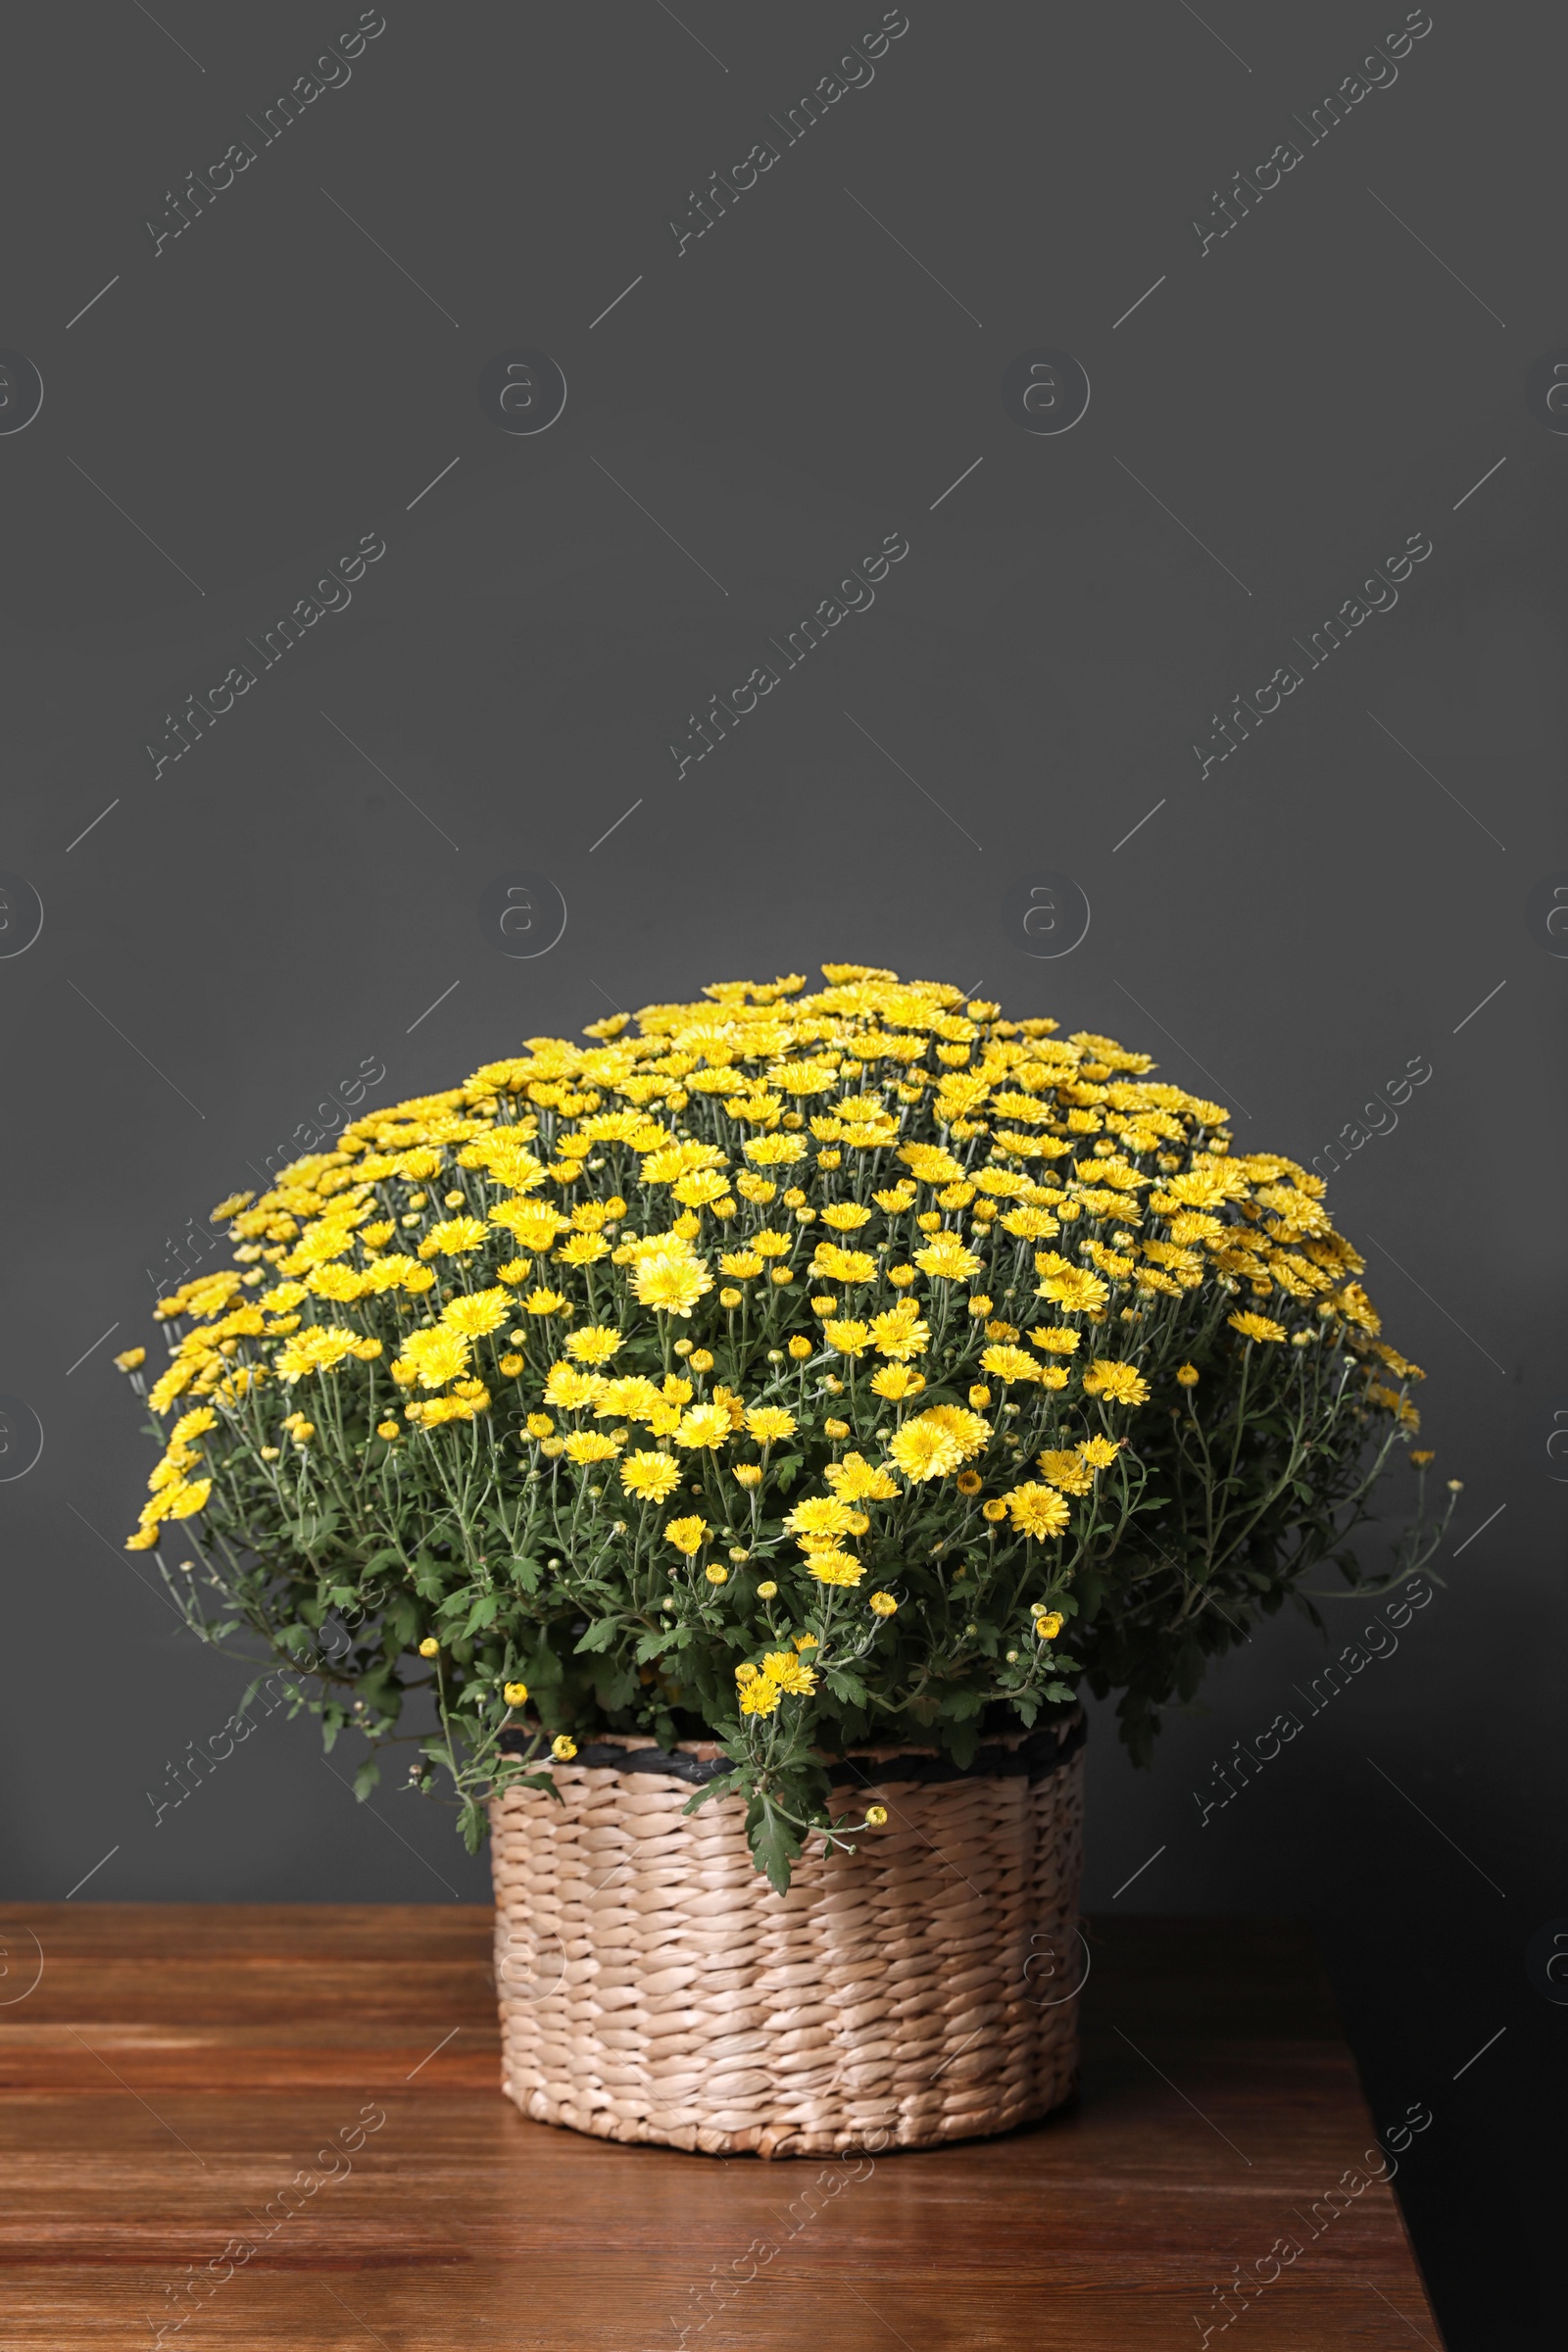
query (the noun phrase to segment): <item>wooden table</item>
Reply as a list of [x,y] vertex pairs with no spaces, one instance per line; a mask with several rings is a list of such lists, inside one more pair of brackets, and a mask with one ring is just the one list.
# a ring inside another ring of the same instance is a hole
[[[52,2351],[164,2345],[421,2352],[491,2345],[534,2352],[1080,2352],[1213,2344],[1257,2351],[1440,2344],[1391,2188],[1378,2181],[1337,2205],[1326,2193],[1374,2147],[1374,2132],[1304,1930],[1276,1922],[1116,1919],[1091,1925],[1083,2093],[1071,2111],[1004,2140],[834,2164],[712,2159],[610,2144],[524,2122],[500,2092],[487,1912],[473,1907],[210,1907],[73,1903],[0,1913],[0,2083],[6,2193],[0,2213],[0,2345]],[[1240,2267],[1255,2294],[1229,2328],[1214,2293]],[[1266,2287],[1271,2247],[1282,2238],[1301,2249]]]

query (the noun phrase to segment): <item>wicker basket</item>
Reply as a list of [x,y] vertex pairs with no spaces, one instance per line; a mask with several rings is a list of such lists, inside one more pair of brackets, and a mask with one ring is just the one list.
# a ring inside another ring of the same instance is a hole
[[869,1749],[834,1768],[834,1780],[888,1808],[888,1825],[861,1838],[858,1855],[804,1861],[782,1899],[752,1865],[740,1799],[725,1797],[684,1818],[693,1786],[729,1767],[712,1746],[598,1741],[553,1772],[560,1795],[514,1788],[492,1803],[497,1976],[503,2034],[503,2087],[527,2117],[603,2136],[720,2154],[809,2155],[918,2146],[1001,2132],[1043,2116],[1072,2093],[1076,2070],[1077,1910],[1081,1848],[1083,1718],[1069,1709],[1033,1734],[983,1749],[965,1774],[935,1754]]

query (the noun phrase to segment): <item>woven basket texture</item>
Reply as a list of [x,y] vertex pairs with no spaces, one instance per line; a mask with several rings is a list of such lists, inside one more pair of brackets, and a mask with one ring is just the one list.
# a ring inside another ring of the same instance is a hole
[[[740,1798],[717,1798],[686,1818],[692,1786],[660,1772],[575,1765],[555,1768],[559,1795],[514,1788],[492,1802],[497,1975],[503,2033],[503,2087],[528,2118],[611,2138],[768,2157],[918,2147],[1004,2131],[1042,2117],[1072,2093],[1077,2067],[1077,2002],[1061,1988],[1075,1979],[1082,1812],[1082,1746],[1034,1779],[1021,1772],[934,1782],[876,1776],[893,1751],[864,1750],[853,1802],[886,1805],[888,1825],[861,1835],[858,1855],[804,1859],[782,1898],[753,1867]],[[718,1751],[691,1744],[679,1752],[704,1761]]]

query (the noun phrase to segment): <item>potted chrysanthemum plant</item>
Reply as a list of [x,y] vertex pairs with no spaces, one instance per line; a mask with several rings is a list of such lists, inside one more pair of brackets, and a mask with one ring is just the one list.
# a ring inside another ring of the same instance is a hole
[[[164,1447],[132,1548],[157,1549],[174,1527],[200,1573],[165,1562],[168,1586],[200,1638],[298,1671],[299,1702],[369,1743],[358,1788],[408,1740],[414,1787],[454,1788],[470,1845],[492,1828],[508,2089],[528,2114],[618,2137],[769,2153],[929,2142],[1025,2121],[1067,2095],[1076,2061],[1072,2002],[1043,1996],[1030,1963],[1072,1949],[1077,1913],[1083,1690],[1118,1693],[1122,1738],[1145,1760],[1163,1705],[1191,1698],[1206,1666],[1332,1559],[1348,1591],[1362,1574],[1348,1544],[1389,1456],[1415,1434],[1414,1366],[1381,1339],[1355,1250],[1331,1227],[1319,1180],[1283,1155],[1235,1151],[1223,1107],[1152,1078],[1150,1055],[879,969],[832,964],[813,994],[797,975],[591,1023],[582,1046],[541,1037],[452,1089],[363,1117],[265,1191],[219,1203],[234,1259],[159,1302],[171,1356],[145,1393]],[[1436,1543],[1418,1504],[1391,1575],[1410,1574]]]

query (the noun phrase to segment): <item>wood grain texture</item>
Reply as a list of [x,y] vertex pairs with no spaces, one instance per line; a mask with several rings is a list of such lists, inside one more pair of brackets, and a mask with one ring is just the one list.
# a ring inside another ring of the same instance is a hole
[[72,1903],[0,1912],[1,2339],[32,2351],[172,2345],[388,2352],[1136,2352],[1192,2343],[1225,2316],[1210,2291],[1290,2233],[1303,2251],[1211,2344],[1266,2352],[1440,2345],[1391,2188],[1375,2182],[1331,2221],[1312,2208],[1373,2143],[1373,2127],[1304,1932],[1281,1922],[1109,1920],[1090,1924],[1083,2093],[1066,2112],[1002,2139],[842,2162],[725,2160],[592,2139],[525,2121],[502,2095],[489,1911],[468,1907],[205,1907]]

